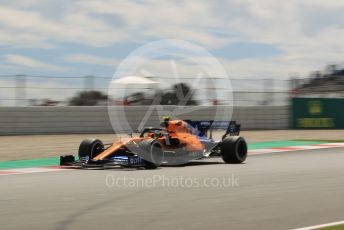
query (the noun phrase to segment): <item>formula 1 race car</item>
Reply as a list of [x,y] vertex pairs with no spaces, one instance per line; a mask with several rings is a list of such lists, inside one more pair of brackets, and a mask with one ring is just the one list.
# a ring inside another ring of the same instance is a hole
[[219,141],[213,140],[212,135],[216,122],[211,121],[170,120],[167,116],[159,128],[149,127],[143,129],[138,137],[134,137],[124,138],[112,144],[103,144],[99,139],[86,139],[82,141],[79,147],[78,160],[72,155],[65,155],[60,157],[60,166],[70,166],[82,168],[103,168],[116,166],[154,169],[161,165],[178,165],[185,164],[193,160],[206,158],[220,155],[225,163],[235,164],[242,163],[246,160],[247,154],[247,145],[245,139],[239,136],[240,130],[240,125],[233,121],[227,122],[227,128],[225,133]]

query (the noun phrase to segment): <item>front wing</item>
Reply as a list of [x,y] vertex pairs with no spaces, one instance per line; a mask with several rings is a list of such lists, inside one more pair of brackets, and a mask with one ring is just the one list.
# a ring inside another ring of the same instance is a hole
[[121,167],[138,168],[147,166],[146,165],[146,161],[142,158],[138,156],[116,156],[110,159],[106,160],[92,161],[94,160],[85,159],[75,160],[75,157],[72,155],[65,155],[60,157],[60,165],[63,166],[75,168],[102,168]]

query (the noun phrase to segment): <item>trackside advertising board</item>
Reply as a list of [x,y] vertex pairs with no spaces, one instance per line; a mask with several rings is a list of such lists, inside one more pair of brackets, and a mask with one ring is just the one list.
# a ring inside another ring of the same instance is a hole
[[344,99],[334,98],[292,98],[292,127],[298,129],[344,129]]

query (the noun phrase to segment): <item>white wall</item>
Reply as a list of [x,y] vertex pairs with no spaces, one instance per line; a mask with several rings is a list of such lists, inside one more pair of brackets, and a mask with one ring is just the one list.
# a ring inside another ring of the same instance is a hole
[[[95,106],[93,107],[0,107],[0,135],[42,134],[59,134],[82,133],[114,133],[111,125],[108,113],[108,108],[105,106]],[[252,106],[250,107],[234,107],[232,120],[236,120],[237,122],[242,124],[242,129],[285,129],[289,128],[289,106]],[[194,111],[177,116],[182,119],[201,120],[213,120],[216,113],[219,120],[228,120],[227,115],[231,109],[225,106],[210,106],[206,107],[201,107]],[[133,129],[137,128],[147,111],[148,106],[131,106],[127,107],[113,107],[111,109],[117,112],[117,117],[120,123],[127,120]],[[153,110],[147,121],[145,126],[155,126],[160,123],[159,119],[164,115],[170,115],[168,111],[174,111],[177,109],[182,112],[186,111],[186,107],[166,106]]]

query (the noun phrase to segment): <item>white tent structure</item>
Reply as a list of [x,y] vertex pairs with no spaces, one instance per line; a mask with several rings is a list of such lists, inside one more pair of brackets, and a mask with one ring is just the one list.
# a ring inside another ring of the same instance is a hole
[[160,85],[160,83],[152,80],[147,77],[139,76],[125,76],[125,77],[114,79],[111,81],[109,91],[108,93],[111,98],[116,99],[122,99],[134,93],[142,92],[143,93],[148,94],[155,93],[155,91],[159,89]]
[[125,77],[124,77],[112,80],[111,84],[112,83],[117,84],[121,84],[133,86],[139,86],[139,87],[143,85],[154,85],[159,84],[158,82],[151,80],[147,77],[137,76],[127,76]]

